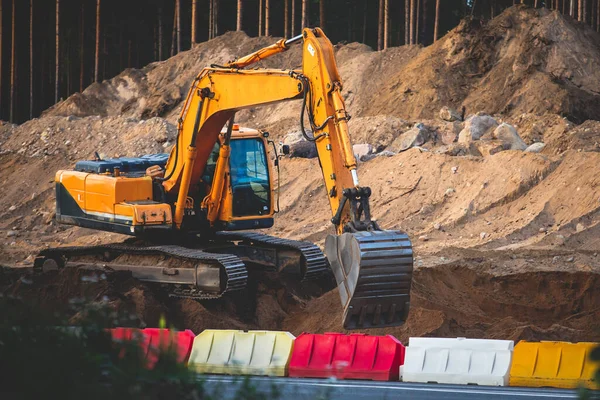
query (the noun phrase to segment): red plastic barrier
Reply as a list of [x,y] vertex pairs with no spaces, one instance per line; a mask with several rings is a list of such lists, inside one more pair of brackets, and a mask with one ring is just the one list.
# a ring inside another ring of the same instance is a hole
[[[158,360],[158,352],[168,348],[172,342],[177,352],[179,362],[187,362],[190,354],[195,334],[190,330],[171,332],[167,329],[151,328],[147,328],[142,330],[134,328],[115,328],[110,330],[113,340],[117,340],[126,341],[135,339],[136,337],[140,339],[140,345],[142,349],[142,353],[145,357],[147,361],[147,367],[152,370]],[[120,356],[124,356],[124,349]]]
[[332,377],[340,379],[362,379],[384,381],[399,380],[399,368],[404,362],[405,347],[392,335],[380,336],[373,336],[362,334],[352,334],[348,335],[337,333],[313,334],[303,333],[295,340],[289,367],[289,377],[327,378]]
[[[147,356],[150,343],[150,337],[144,335],[140,329],[134,328],[115,328],[110,330],[111,335],[114,341],[127,341],[136,340],[136,339],[140,341],[140,346],[142,350],[142,354],[146,357]],[[125,349],[122,349],[120,353],[120,357],[124,357],[125,353]]]
[[[142,332],[151,339],[149,343],[153,350],[157,350],[159,351],[168,349],[172,344],[177,352],[177,358],[179,362],[187,362],[190,354],[195,336],[191,330],[178,331],[174,333],[166,329],[152,328],[145,328]],[[157,351],[149,351],[147,354],[149,368],[153,368],[158,359]]]

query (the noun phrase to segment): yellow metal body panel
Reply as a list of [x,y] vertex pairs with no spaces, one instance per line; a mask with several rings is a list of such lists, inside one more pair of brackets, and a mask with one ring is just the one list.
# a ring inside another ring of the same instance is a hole
[[162,224],[166,225],[170,225],[172,222],[171,207],[167,204],[162,203],[148,204],[138,204],[120,203],[115,205],[115,215],[122,216],[132,217],[133,221],[133,225],[158,225]]
[[85,178],[89,174],[72,171],[67,171],[59,170],[55,176],[55,182],[61,182],[68,191],[82,210],[85,210]]
[[512,364],[510,374],[510,386],[544,387],[573,388],[584,386],[592,388],[598,388],[598,382],[593,381],[594,370],[600,366],[592,361],[588,358],[591,350],[600,344],[584,342],[580,343],[558,342],[534,342],[520,341],[514,348]]
[[[133,225],[150,225],[165,224],[170,225],[172,222],[171,207],[167,204],[152,202],[152,181],[150,177],[130,177],[122,176],[116,177],[106,174],[97,174],[74,171],[58,171],[54,180],[61,183],[78,204],[82,211],[90,217],[105,220],[114,220],[127,221]],[[145,204],[134,204],[137,202],[149,202]]]
[[205,330],[195,338],[187,367],[201,373],[245,375],[287,376],[291,354],[295,338],[290,332],[261,331],[212,330]]

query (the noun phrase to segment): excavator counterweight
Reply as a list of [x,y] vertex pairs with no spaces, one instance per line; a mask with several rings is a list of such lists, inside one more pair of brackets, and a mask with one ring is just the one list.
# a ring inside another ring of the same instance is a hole
[[[294,275],[300,280],[329,280],[326,276],[333,272],[344,310],[344,328],[353,329],[401,325],[406,320],[409,310],[413,262],[411,242],[405,233],[395,230],[382,230],[371,216],[370,188],[361,186],[348,128],[349,118],[342,95],[342,83],[335,61],[333,46],[320,28],[303,29],[302,35],[276,43],[221,66],[205,67],[193,81],[179,118],[178,135],[170,154],[149,155],[137,158],[99,159],[78,162],[73,170],[58,171],[56,175],[56,220],[61,223],[131,235],[139,239],[119,244],[84,247],[62,247],[42,250],[34,264],[43,271],[69,266],[130,271],[138,279],[162,286],[172,296],[200,299],[214,299],[245,288],[251,271],[262,270]],[[326,189],[335,233],[326,237],[326,256],[312,243],[279,238],[252,231],[273,227],[279,193],[274,177],[280,157],[275,145],[266,132],[239,127],[234,121],[236,111],[286,101],[301,101],[300,128],[306,141],[315,142]],[[302,70],[245,68],[284,51],[300,41],[302,45]],[[305,115],[310,127],[305,129]]]

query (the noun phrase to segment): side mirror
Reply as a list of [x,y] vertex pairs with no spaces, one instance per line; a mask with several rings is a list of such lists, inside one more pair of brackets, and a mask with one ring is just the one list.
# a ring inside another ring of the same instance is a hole
[[282,145],[282,153],[285,155],[289,155],[290,153],[290,146],[288,145]]

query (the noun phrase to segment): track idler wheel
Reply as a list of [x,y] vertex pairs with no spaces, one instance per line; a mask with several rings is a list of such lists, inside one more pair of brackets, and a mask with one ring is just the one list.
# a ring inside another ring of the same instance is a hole
[[406,320],[409,312],[413,265],[413,255],[411,243],[407,235],[399,231],[373,231],[371,232],[345,233],[341,235],[328,235],[325,246],[326,254],[335,277],[344,311],[343,325],[345,329],[354,329],[378,327],[389,327],[402,325]]

